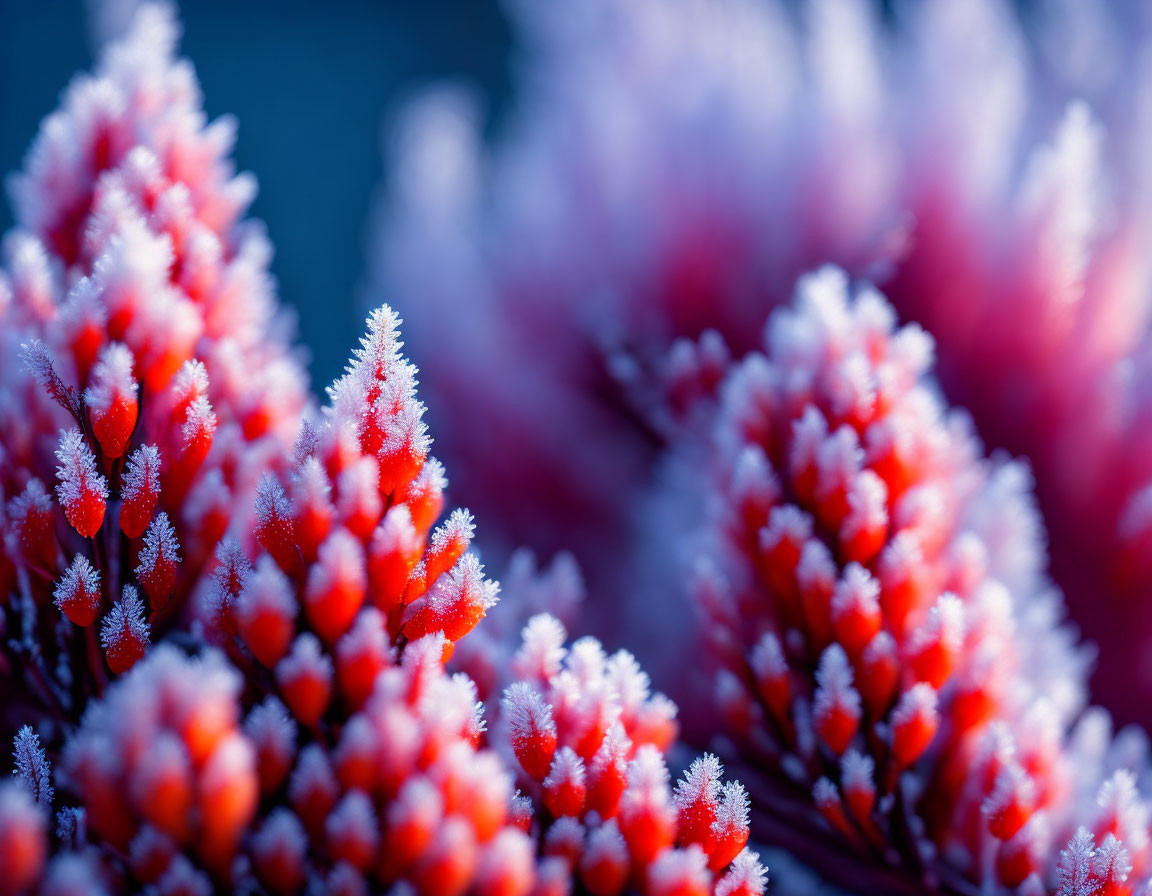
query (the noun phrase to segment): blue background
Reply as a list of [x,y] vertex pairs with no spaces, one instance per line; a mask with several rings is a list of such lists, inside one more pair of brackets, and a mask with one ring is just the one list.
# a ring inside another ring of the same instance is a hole
[[[180,7],[185,32],[181,50],[196,66],[210,118],[229,112],[239,119],[237,167],[255,173],[261,189],[251,212],[266,222],[276,251],[273,266],[283,300],[298,310],[302,340],[311,349],[314,387],[319,391],[339,372],[363,325],[358,288],[364,271],[368,213],[382,181],[381,132],[400,102],[428,81],[448,78],[466,82],[481,91],[489,109],[497,110],[507,93],[509,32],[496,0],[372,1],[332,0],[322,3],[293,0],[189,0]],[[17,169],[43,118],[54,109],[69,78],[92,63],[86,8],[82,2],[0,0],[0,173]],[[13,221],[6,193],[0,207],[0,229],[7,231]]]

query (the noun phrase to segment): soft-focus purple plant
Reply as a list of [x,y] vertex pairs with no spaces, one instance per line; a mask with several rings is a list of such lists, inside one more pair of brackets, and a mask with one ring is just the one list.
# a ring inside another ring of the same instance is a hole
[[[390,201],[381,214],[374,284],[403,299],[416,358],[449,356],[429,370],[426,386],[452,417],[437,422],[464,499],[499,526],[505,547],[525,542],[543,551],[571,547],[597,592],[614,605],[626,594],[638,609],[626,627],[664,645],[652,606],[680,590],[652,556],[622,564],[618,544],[639,545],[654,521],[638,494],[650,487],[667,424],[666,373],[691,360],[670,344],[715,329],[737,355],[754,345],[767,310],[787,298],[799,273],[831,261],[882,286],[903,317],[923,323],[937,339],[941,383],[950,399],[969,408],[984,439],[1030,459],[1053,536],[1054,567],[1080,625],[1101,644],[1101,697],[1130,719],[1152,688],[1152,673],[1130,660],[1152,631],[1146,558],[1152,514],[1141,490],[1152,474],[1142,341],[1152,306],[1147,210],[1150,182],[1142,164],[1149,133],[1148,11],[1137,3],[1051,2],[1027,6],[989,0],[897,5],[883,21],[867,2],[577,2],[559,6],[526,0],[509,5],[522,43],[517,95],[492,152],[481,142],[479,110],[460,92],[436,91],[413,106],[398,128]],[[621,621],[615,605],[598,613],[605,633]],[[1103,594],[1111,612],[1095,612]]]

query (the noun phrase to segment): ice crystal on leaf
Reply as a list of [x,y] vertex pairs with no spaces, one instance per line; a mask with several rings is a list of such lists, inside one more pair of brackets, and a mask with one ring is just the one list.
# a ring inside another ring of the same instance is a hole
[[154,445],[141,445],[129,455],[124,468],[121,486],[121,509],[120,526],[125,535],[131,538],[139,538],[151,520],[160,494],[160,473],[161,467],[159,449]]
[[110,612],[105,616],[101,629],[101,640],[109,667],[113,672],[118,674],[126,670],[142,657],[151,639],[151,629],[144,617],[144,606],[136,589],[131,586],[125,586],[122,598],[114,603]]
[[99,613],[101,601],[100,574],[83,555],[77,555],[56,587],[54,593],[54,602],[69,620],[79,626],[89,626],[94,623]]
[[[765,836],[783,838],[845,886],[877,874],[875,886],[927,888],[948,893],[1036,890],[1083,893],[1148,877],[1147,809],[1126,771],[1110,776],[1122,759],[1087,734],[1101,722],[1097,710],[1084,711],[1086,661],[1060,626],[1056,598],[1043,576],[1041,533],[1022,468],[1001,458],[985,459],[965,417],[947,411],[929,375],[933,344],[915,324],[897,328],[892,308],[871,287],[853,289],[843,271],[827,267],[800,280],[794,307],[775,311],[766,327],[765,350],[732,362],[719,387],[705,446],[683,447],[697,478],[702,456],[708,477],[696,486],[709,518],[700,543],[694,587],[706,638],[720,663],[714,698],[755,794],[792,804],[795,821],[759,814]],[[842,853],[831,863],[806,852],[822,824],[840,838]],[[1058,870],[1052,845],[1077,825],[1085,824]],[[710,765],[701,764],[693,793],[714,786]],[[1093,837],[1113,836],[1096,871]],[[1142,769],[1142,753],[1126,760]]]
[[83,537],[93,537],[102,525],[108,496],[107,480],[97,472],[95,457],[79,430],[74,429],[61,434],[60,445],[56,452],[58,462],[57,475],[59,482],[56,492],[68,523]]
[[23,726],[16,736],[14,750],[16,765],[16,775],[39,805],[48,808],[52,806],[53,788],[51,781],[51,767],[45,756],[44,750],[40,747],[38,735],[28,726]]

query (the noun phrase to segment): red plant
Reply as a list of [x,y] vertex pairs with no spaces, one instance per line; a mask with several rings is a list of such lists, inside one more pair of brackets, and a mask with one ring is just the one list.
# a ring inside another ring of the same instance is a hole
[[[1082,822],[1089,832],[1075,836],[1070,854],[1088,862],[1101,889],[1063,888],[1059,893],[1121,892],[1152,872],[1146,829],[1147,810],[1113,757],[1087,734],[1101,721],[1091,712],[1075,725],[1084,699],[1084,662],[1072,649],[1043,573],[1040,526],[1029,500],[1027,473],[1012,463],[985,460],[964,416],[947,413],[927,375],[933,344],[915,325],[896,330],[892,309],[870,288],[852,296],[843,273],[829,268],[800,281],[795,308],[776,311],[769,323],[766,355],[755,352],[731,366],[722,383],[710,441],[712,480],[695,594],[707,620],[703,632],[722,664],[715,695],[761,808],[773,809],[762,830],[807,853],[831,831],[838,859],[820,867],[853,887],[869,872],[890,892],[1007,892],[1023,885],[1029,892],[1060,886],[1053,843],[1067,842]],[[1099,787],[1101,810],[1089,808]]]
[[664,755],[676,738],[675,707],[664,695],[650,695],[648,678],[624,649],[608,658],[597,640],[585,636],[566,649],[564,627],[547,614],[533,617],[524,629],[523,643],[510,664],[515,681],[504,691],[503,711],[490,738],[519,765],[522,794],[516,821],[542,843],[541,893],[566,893],[573,876],[595,896],[615,896],[627,890],[654,896],[761,896],[765,874],[756,854],[743,850],[749,838],[747,794],[738,782],[723,784],[721,763],[711,754],[696,759],[673,791]]
[[369,329],[345,376],[330,389],[331,402],[319,424],[304,424],[287,479],[268,473],[257,491],[255,535],[261,549],[253,566],[237,542],[224,542],[218,555],[215,631],[249,679],[278,694],[252,711],[248,727],[259,752],[265,802],[272,807],[250,844],[253,869],[261,883],[274,892],[293,891],[309,879],[333,890],[380,887],[404,880],[424,895],[464,893],[525,894],[533,883],[533,859],[527,839],[507,822],[512,783],[496,756],[478,749],[481,730],[474,686],[464,676],[450,677],[442,670],[456,640],[467,634],[496,600],[497,588],[468,549],[472,533],[471,515],[457,510],[434,530],[443,508],[443,472],[432,457],[415,391],[415,369],[400,353],[396,315],[385,307],[370,316]]

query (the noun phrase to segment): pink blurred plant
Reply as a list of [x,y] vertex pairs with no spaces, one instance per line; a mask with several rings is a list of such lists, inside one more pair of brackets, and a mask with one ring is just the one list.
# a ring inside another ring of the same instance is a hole
[[[579,2],[560,6],[528,0],[510,5],[526,59],[509,122],[492,152],[480,140],[481,117],[466,97],[441,89],[415,105],[400,123],[389,200],[381,212],[376,289],[403,298],[416,358],[449,356],[428,370],[433,407],[454,408],[450,419],[437,420],[442,452],[458,473],[462,497],[490,523],[486,537],[502,549],[524,542],[545,553],[571,547],[589,578],[600,632],[623,623],[645,646],[647,663],[661,672],[673,664],[656,646],[682,643],[656,626],[654,607],[681,588],[642,547],[652,522],[645,492],[660,489],[658,457],[668,435],[661,363],[673,341],[715,329],[738,355],[752,347],[767,311],[787,300],[797,275],[829,261],[880,284],[903,317],[923,323],[938,339],[941,384],[951,400],[970,409],[982,438],[1031,460],[1054,544],[1054,570],[1079,625],[1103,645],[1097,677],[1105,701],[1131,720],[1152,690],[1152,670],[1130,664],[1152,631],[1148,609],[1149,467],[1145,332],[1152,309],[1147,176],[1149,73],[1143,58],[1152,23],[1140,4],[1076,2],[1017,4],[992,0],[897,4],[885,22],[869,2]],[[495,421],[508,439],[479,445],[471,434]],[[1110,613],[1096,612],[1103,577]]]

